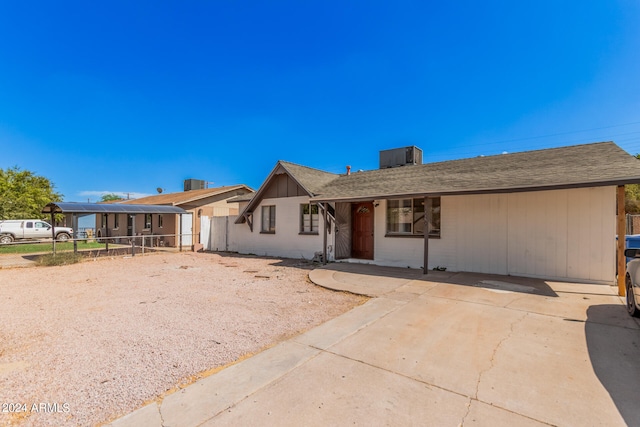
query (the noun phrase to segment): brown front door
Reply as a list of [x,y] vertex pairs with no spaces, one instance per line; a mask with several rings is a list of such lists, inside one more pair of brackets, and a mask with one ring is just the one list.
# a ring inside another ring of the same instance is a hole
[[372,201],[363,203],[356,203],[352,204],[352,257],[360,259],[374,259],[374,255],[373,251],[374,247],[374,209]]

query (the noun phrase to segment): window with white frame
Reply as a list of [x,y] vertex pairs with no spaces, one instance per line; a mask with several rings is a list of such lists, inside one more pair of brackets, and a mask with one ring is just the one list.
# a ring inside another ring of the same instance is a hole
[[269,206],[263,206],[261,211],[262,215],[262,224],[261,231],[264,233],[275,233],[276,229],[276,205],[271,205]]
[[310,234],[317,234],[319,225],[319,216],[318,205],[309,203],[307,204],[300,204],[300,211],[301,215],[300,220],[300,232]]
[[424,235],[425,219],[425,211],[429,220],[429,237],[440,237],[440,197],[429,197],[426,207],[423,198],[387,200],[387,216],[386,220],[387,228],[387,235],[396,235],[400,236],[407,235]]
[[118,229],[119,227],[119,216],[118,214],[114,214],[114,229]]
[[158,216],[158,228],[163,228],[163,216],[164,215],[160,214]]
[[144,215],[144,229],[151,229],[152,223],[152,214],[151,214],[148,213]]

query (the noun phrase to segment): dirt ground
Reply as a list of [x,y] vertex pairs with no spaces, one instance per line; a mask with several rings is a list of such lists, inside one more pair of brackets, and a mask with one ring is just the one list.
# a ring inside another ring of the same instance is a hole
[[313,265],[306,261],[206,253],[180,253],[93,260],[69,266],[0,269],[0,292],[2,296],[0,321],[0,425],[38,426],[43,425],[98,425],[131,411],[225,365],[324,322],[363,302],[363,298],[349,294],[329,291],[313,285],[306,276]]

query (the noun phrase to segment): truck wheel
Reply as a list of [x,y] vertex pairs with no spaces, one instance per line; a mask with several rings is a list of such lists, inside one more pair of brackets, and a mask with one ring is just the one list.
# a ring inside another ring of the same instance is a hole
[[56,238],[57,241],[61,241],[62,242],[67,241],[70,239],[70,235],[66,233],[59,233]]
[[0,236],[0,244],[7,244],[12,243],[14,239],[12,235],[6,234]]

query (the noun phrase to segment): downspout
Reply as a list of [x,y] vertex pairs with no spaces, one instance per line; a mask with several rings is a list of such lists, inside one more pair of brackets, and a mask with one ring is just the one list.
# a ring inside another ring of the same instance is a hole
[[182,214],[179,214],[179,252],[182,252]]
[[428,210],[428,205],[429,197],[425,195],[424,202],[424,207],[425,211],[424,218],[424,249],[423,270],[423,274],[426,275],[428,274],[428,263],[429,241],[429,227],[431,222],[430,219],[430,213]]

